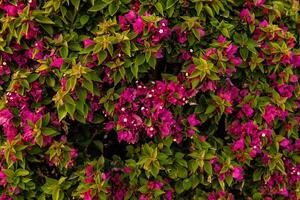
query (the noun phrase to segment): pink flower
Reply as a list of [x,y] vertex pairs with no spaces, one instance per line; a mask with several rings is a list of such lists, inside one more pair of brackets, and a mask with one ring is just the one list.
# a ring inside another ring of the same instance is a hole
[[288,139],[285,138],[280,142],[280,146],[284,148],[288,148],[290,143]]
[[262,116],[265,120],[267,123],[268,124],[269,124],[274,120],[277,115],[277,111],[276,107],[270,104],[269,104],[265,107],[265,111],[263,115]]
[[294,86],[286,84],[281,84],[277,86],[279,92],[282,97],[292,98],[291,97],[293,96]]
[[153,190],[157,189],[158,190],[162,188],[163,187],[163,183],[162,183],[158,181],[148,181],[148,184],[147,185],[149,190]]
[[267,27],[269,25],[268,21],[264,20],[260,22],[259,25],[261,27]]
[[124,173],[129,174],[133,171],[132,170],[130,167],[126,167],[123,169]]
[[132,132],[133,131],[120,131],[118,134],[118,140],[119,142],[124,141],[130,144],[132,144],[136,143],[138,138],[137,139],[137,134]]
[[298,76],[294,74],[289,77],[289,81],[293,83],[297,83],[298,81]]
[[300,67],[300,55],[293,55],[292,60],[293,66],[297,68]]
[[28,29],[27,34],[25,34],[25,39],[26,39],[28,40],[37,38],[39,32],[39,28],[33,23],[35,22],[29,21],[28,24],[29,24],[29,28]]
[[190,124],[190,126],[194,127],[200,124],[200,121],[196,119],[196,115],[195,114],[191,114],[187,119],[189,124]]
[[127,21],[125,17],[123,16],[118,16],[119,25],[121,29],[122,30],[126,30],[127,28]]
[[72,158],[76,158],[78,155],[78,153],[76,149],[72,148],[70,152],[71,159]]
[[101,173],[101,176],[102,180],[108,180],[110,177],[110,173],[108,172],[105,172]]
[[237,52],[238,48],[238,47],[232,44],[231,44],[226,48],[225,53],[225,54],[230,60],[230,58],[234,58],[234,54]]
[[85,48],[86,48],[94,44],[94,41],[92,39],[88,38],[83,41],[84,47]]
[[104,124],[104,129],[106,132],[110,132],[112,129],[113,131],[113,129],[115,125],[113,121],[111,121]]
[[240,13],[240,18],[250,24],[251,24],[255,21],[254,20],[251,15],[248,9],[243,9]]
[[60,82],[62,90],[65,91],[66,91],[66,89],[67,79],[64,77],[63,77]]
[[126,19],[130,22],[132,23],[136,18],[136,15],[134,11],[132,10],[131,10],[126,14],[125,15]]
[[89,164],[89,165],[86,166],[85,172],[86,176],[91,176],[93,173],[93,166]]
[[123,102],[127,102],[130,103],[134,101],[136,97],[136,93],[137,93],[135,89],[131,87],[129,87],[125,89],[120,96],[120,100],[123,104]]
[[92,198],[91,189],[87,190],[89,191],[84,192],[84,200],[92,200]]
[[232,173],[232,177],[237,180],[240,181],[242,181],[244,179],[243,174],[243,168],[238,166],[236,167],[234,167]]
[[10,111],[10,110],[6,108],[6,109],[1,110],[0,113],[0,125],[3,125],[4,126],[9,124],[13,117],[13,115]]
[[234,57],[236,58],[231,58],[230,61],[234,66],[238,66],[242,64],[242,59],[238,57]]
[[50,65],[52,67],[59,68],[60,69],[64,63],[64,62],[63,58],[58,58],[54,57]]
[[181,58],[186,61],[186,60],[190,60],[192,57],[190,52],[188,51],[183,51],[181,55]]
[[166,200],[172,200],[173,198],[173,191],[169,189],[169,190],[166,191],[165,196]]
[[0,184],[1,186],[5,186],[7,183],[7,178],[6,174],[2,171],[0,171]]
[[205,30],[203,28],[199,28],[198,30],[200,35],[200,37],[204,37],[205,35]]
[[264,5],[265,1],[266,0],[256,0],[255,5],[255,6],[260,7]]
[[253,115],[254,111],[249,104],[245,104],[242,109],[242,111],[247,117],[251,117]]
[[239,139],[239,140],[234,142],[232,148],[233,151],[238,151],[239,150],[243,151],[244,149],[244,138],[243,138]]
[[7,16],[15,16],[17,15],[17,11],[18,11],[16,6],[9,4],[5,4],[7,5],[0,5],[0,9],[1,8],[6,11]]
[[219,35],[217,39],[218,43],[222,44],[226,42],[226,37],[222,36],[224,35]]
[[133,28],[136,34],[139,34],[143,32],[145,24],[144,23],[143,19],[139,16],[135,22],[134,21]]

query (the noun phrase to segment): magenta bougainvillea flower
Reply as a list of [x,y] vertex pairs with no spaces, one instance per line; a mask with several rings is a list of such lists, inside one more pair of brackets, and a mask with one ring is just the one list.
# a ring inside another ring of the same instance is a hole
[[133,28],[136,34],[138,34],[142,33],[145,25],[143,19],[139,16],[133,24]]
[[241,167],[234,167],[232,173],[232,177],[237,180],[240,181],[242,181],[244,179],[243,174],[243,168]]
[[126,1],[58,1],[42,0],[15,1],[1,0],[0,8],[0,200],[32,198],[45,199],[64,199],[69,198],[90,200],[109,199],[121,200],[128,199],[150,200],[203,199],[215,200],[226,199],[287,199],[300,200],[299,188],[300,176],[299,153],[300,149],[299,128],[300,121],[299,74],[300,63],[298,2],[278,0],[204,1],[169,0],[159,1],[142,0]]
[[60,68],[61,68],[64,63],[64,62],[63,58],[59,58],[58,56],[58,58],[56,57],[55,56],[50,64],[51,67]]

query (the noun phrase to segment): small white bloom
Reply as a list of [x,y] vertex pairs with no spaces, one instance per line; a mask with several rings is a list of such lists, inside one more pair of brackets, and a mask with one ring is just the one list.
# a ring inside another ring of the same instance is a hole
[[124,118],[123,121],[126,122],[129,120],[126,118]]
[[159,29],[159,33],[162,34],[164,32],[163,29]]
[[8,64],[5,62],[2,63],[4,66]]
[[262,135],[262,137],[265,137],[266,136],[264,132]]
[[193,49],[188,50],[192,53],[193,51]]

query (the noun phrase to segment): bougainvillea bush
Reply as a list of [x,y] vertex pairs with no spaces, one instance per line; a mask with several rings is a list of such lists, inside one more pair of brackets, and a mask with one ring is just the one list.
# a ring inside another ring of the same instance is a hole
[[101,200],[108,199],[118,200],[189,199],[230,200],[237,199],[260,200],[300,199],[300,142],[299,135],[300,113],[300,59],[299,36],[300,32],[299,1],[294,0],[88,0],[0,0],[0,200],[45,199],[61,200],[66,199]]

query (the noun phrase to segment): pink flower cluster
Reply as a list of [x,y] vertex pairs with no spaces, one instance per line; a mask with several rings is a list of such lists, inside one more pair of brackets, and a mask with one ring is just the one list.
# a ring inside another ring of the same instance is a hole
[[[170,105],[177,105],[182,106],[188,103],[189,99],[194,95],[195,91],[193,90],[188,90],[181,84],[172,82],[166,83],[158,81],[151,86],[146,86],[141,83],[137,82],[137,88],[130,87],[126,88],[120,96],[119,100],[115,107],[115,113],[118,117],[116,128],[118,132],[118,142],[125,141],[132,144],[137,142],[144,132],[150,138],[156,136],[158,131],[162,138],[172,135],[175,141],[179,143],[182,139],[182,135],[183,125],[181,121],[175,118],[170,109]],[[196,126],[200,123],[193,114],[188,119],[191,126]],[[107,126],[111,124],[110,122]]]

